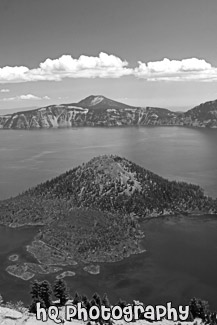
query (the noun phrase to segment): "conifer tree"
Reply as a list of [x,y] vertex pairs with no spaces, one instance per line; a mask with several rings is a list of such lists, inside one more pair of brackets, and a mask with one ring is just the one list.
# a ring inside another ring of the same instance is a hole
[[91,304],[89,300],[86,302],[86,303],[85,307],[87,311],[88,313],[91,307]]
[[102,304],[103,305],[106,307],[110,307],[110,303],[106,293],[103,295]]
[[93,297],[90,302],[91,307],[92,306],[96,306],[97,304],[95,299]]
[[123,309],[123,308],[127,306],[127,305],[126,301],[125,301],[120,298],[117,304],[119,306]]
[[197,317],[203,319],[201,320],[205,320],[206,317],[209,313],[209,307],[208,302],[200,299],[194,298],[193,298],[190,300],[189,307],[190,312],[195,319]]
[[36,315],[36,304],[39,303],[40,303],[40,307],[42,308],[46,308],[44,301],[39,297],[38,298],[34,298],[32,301],[30,306],[29,307],[29,312],[31,313],[35,313]]
[[77,302],[81,302],[81,298],[79,294],[76,292],[73,300],[73,304],[76,305],[79,303]]
[[95,294],[91,297],[95,300],[96,304],[96,305],[101,306],[102,304],[102,302],[99,294],[97,293],[93,293]]
[[82,298],[81,299],[84,305],[85,307],[88,301],[88,297],[86,295],[82,295]]
[[32,284],[30,293],[32,297],[33,300],[38,298],[39,296],[40,298],[40,284],[36,279]]
[[59,279],[54,282],[53,291],[54,294],[56,298],[58,298],[60,301],[60,305],[64,306],[66,302],[68,297],[67,288],[66,282],[64,280],[60,279]]
[[41,303],[41,307],[48,308],[49,308],[52,302],[51,299],[52,294],[52,290],[51,286],[49,282],[45,280],[41,282],[39,282],[36,280],[35,280],[32,285],[30,293],[32,298],[32,302],[30,306],[31,306],[31,310],[34,310],[35,307],[37,302],[39,302]]
[[52,294],[52,288],[50,283],[46,280],[45,280],[40,283],[40,298],[44,301],[46,308],[49,308],[51,306],[52,302],[51,298]]

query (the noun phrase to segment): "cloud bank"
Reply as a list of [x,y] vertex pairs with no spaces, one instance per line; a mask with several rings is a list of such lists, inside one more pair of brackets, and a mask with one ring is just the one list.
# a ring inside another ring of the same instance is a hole
[[77,60],[70,55],[64,55],[57,59],[52,59],[48,58],[37,67],[33,69],[23,66],[15,66],[13,67],[7,66],[0,68],[0,83],[15,83],[37,81],[60,81],[66,78],[118,78],[129,75],[149,81],[217,81],[217,69],[203,59],[191,58],[180,60],[172,60],[165,58],[161,61],[147,62],[138,61],[138,65],[134,68],[130,68],[128,62],[114,55],[102,52],[97,56],[93,56],[81,55]]
[[7,93],[11,91],[8,89],[1,89],[0,92],[3,93]]
[[38,68],[32,69],[23,66],[17,67],[18,66],[12,67],[7,66],[0,69],[0,83],[10,83],[34,81],[47,80],[59,81],[66,77],[71,78],[118,78],[122,76],[132,74],[132,69],[127,68],[128,63],[113,55],[109,55],[105,53],[101,52],[98,57],[89,56],[81,55],[78,59],[74,59],[71,55],[64,55],[57,59],[47,59],[40,64]]
[[21,95],[13,97],[4,98],[1,100],[7,102],[11,101],[15,101],[36,100],[49,100],[50,98],[48,96],[40,97],[30,94],[25,94],[27,95]]
[[134,70],[135,75],[139,78],[143,78],[149,81],[217,81],[217,68],[214,67],[209,63],[202,59],[192,58],[180,60],[170,60],[165,57],[162,61],[148,62],[147,64],[140,61],[138,62],[139,66]]

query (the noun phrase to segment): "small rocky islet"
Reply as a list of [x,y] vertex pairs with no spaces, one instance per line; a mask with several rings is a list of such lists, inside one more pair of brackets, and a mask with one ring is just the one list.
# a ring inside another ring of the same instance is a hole
[[13,254],[12,256],[11,254],[8,258],[8,260],[14,262],[19,260],[19,255],[17,254]]

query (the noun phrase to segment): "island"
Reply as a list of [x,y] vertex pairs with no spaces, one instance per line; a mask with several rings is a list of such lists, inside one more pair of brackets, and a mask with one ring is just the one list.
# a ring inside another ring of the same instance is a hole
[[9,260],[13,262],[18,261],[19,257],[19,255],[17,254],[12,254],[14,255],[10,255],[8,258]]
[[63,272],[55,277],[57,278],[55,279],[62,279],[66,277],[71,277],[76,275],[76,273],[72,271],[65,271]]
[[36,273],[44,273],[56,272],[56,267],[73,267],[77,265],[94,274],[98,273],[97,263],[105,263],[119,261],[132,255],[146,253],[143,244],[144,232],[141,228],[141,223],[148,218],[157,218],[168,215],[185,215],[198,213],[217,214],[217,200],[205,195],[202,189],[197,185],[174,181],[170,181],[124,158],[114,155],[95,157],[88,162],[64,173],[57,177],[36,186],[15,197],[0,202],[0,223],[13,227],[28,224],[34,225],[42,224],[32,243],[27,246],[27,251],[37,259],[38,263],[9,267],[9,271],[20,276],[21,272],[30,272],[27,277],[32,277]]
[[95,265],[91,264],[91,265],[86,266],[82,269],[85,269],[83,270],[91,274],[99,274],[100,272],[100,267],[99,265]]
[[12,275],[26,281],[29,280],[35,276],[36,275],[32,272],[28,271],[28,266],[24,265],[11,265],[6,268],[6,270],[7,272]]

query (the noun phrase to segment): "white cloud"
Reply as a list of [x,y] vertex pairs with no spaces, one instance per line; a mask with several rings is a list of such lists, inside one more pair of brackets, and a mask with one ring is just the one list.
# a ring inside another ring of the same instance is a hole
[[28,95],[21,95],[13,97],[3,98],[2,101],[20,101],[25,100],[23,101],[28,100],[40,100],[44,99],[45,100],[49,100],[50,98],[48,96],[40,97],[30,94],[26,94]]
[[6,66],[0,69],[0,83],[12,83],[36,81],[44,80],[51,81],[60,81],[65,78],[118,78],[123,76],[130,75],[150,81],[217,81],[217,67],[214,67],[203,59],[193,58],[189,58],[181,60],[172,60],[165,58],[161,61],[147,62],[147,63],[139,61],[136,68],[130,68],[127,62],[116,56],[102,52],[97,56],[93,56],[81,55],[78,59],[74,58],[70,55],[63,55],[59,58],[55,59],[48,58],[37,67],[33,69],[23,66],[18,66],[12,67]]
[[32,100],[30,99],[36,100],[40,100],[41,98],[37,96],[30,94],[26,94],[28,95],[22,95],[18,96],[19,99],[24,100]]
[[217,81],[217,68],[214,67],[209,63],[202,59],[192,58],[180,60],[170,60],[165,57],[162,61],[148,62],[147,64],[140,61],[138,63],[139,67],[135,68],[134,73],[138,78],[143,78],[149,81],[170,81],[168,80],[175,81]]
[[22,66],[18,67],[16,66],[14,67],[6,66],[2,68],[0,68],[0,83],[20,82],[24,81],[28,81],[27,75],[30,70],[26,67]]
[[113,55],[111,55],[101,52],[98,57],[89,56],[81,55],[78,59],[74,59],[71,55],[64,55],[57,59],[46,59],[44,62],[40,63],[39,67],[34,69],[30,69],[26,67],[7,67],[0,68],[0,83],[21,82],[33,81],[46,80],[50,80],[59,81],[66,77],[71,78],[93,78],[97,77],[102,78],[117,78],[126,75],[132,74],[132,69],[127,68],[128,63]]
[[10,92],[10,89],[1,89],[0,92],[2,93],[6,93]]
[[70,97],[66,96],[62,97],[63,96],[59,96],[58,99],[59,100],[66,100]]

